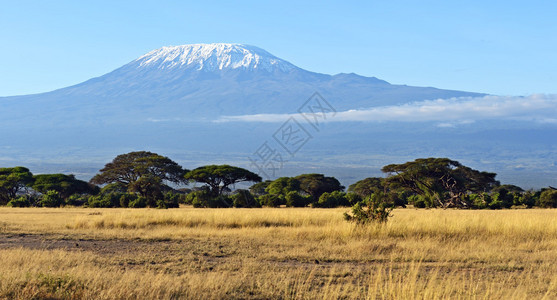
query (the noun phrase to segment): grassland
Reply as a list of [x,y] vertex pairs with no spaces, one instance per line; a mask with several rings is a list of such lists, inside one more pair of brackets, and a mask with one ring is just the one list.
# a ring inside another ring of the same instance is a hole
[[387,225],[361,228],[344,221],[341,214],[348,209],[201,209],[185,208],[166,210],[143,209],[23,208],[0,208],[0,298],[127,299],[168,298],[209,299],[223,298],[340,299],[555,299],[557,295],[557,210],[512,210],[490,211],[397,209]]

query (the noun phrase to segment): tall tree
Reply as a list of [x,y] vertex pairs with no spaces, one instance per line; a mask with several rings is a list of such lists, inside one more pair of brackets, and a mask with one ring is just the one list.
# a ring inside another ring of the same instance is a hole
[[281,177],[276,179],[269,184],[265,190],[267,193],[284,197],[291,192],[297,192],[301,191],[300,188],[300,181],[294,178],[290,177]]
[[12,199],[16,197],[17,193],[23,190],[27,186],[33,182],[33,176],[29,169],[19,166],[18,167],[8,168],[0,168],[0,204],[4,205]]
[[370,177],[359,181],[349,186],[348,191],[355,193],[364,198],[369,196],[374,193],[381,192],[385,191],[384,183],[385,179],[378,177]]
[[131,192],[136,192],[145,197],[151,200],[155,200],[154,198],[162,196],[161,191],[165,182],[175,183],[177,184],[185,181],[183,177],[186,172],[181,166],[167,157],[155,153],[144,151],[138,151],[125,154],[119,155],[111,162],[107,164],[101,169],[99,174],[96,175],[89,181],[94,184],[103,184],[118,183],[124,185]]
[[197,168],[185,174],[184,178],[198,182],[207,184],[210,188],[211,194],[215,197],[220,196],[223,191],[227,190],[230,185],[240,182],[248,181],[251,182],[261,182],[262,178],[258,175],[246,169],[228,165],[210,165]]
[[423,195],[432,199],[439,205],[443,207],[465,207],[469,206],[465,199],[464,195],[468,192],[476,192],[474,193],[487,192],[500,183],[495,179],[496,173],[481,172],[462,165],[457,161],[451,160],[447,158],[428,158],[424,159],[419,159],[401,164],[391,164],[383,167],[381,170],[389,175],[385,183],[407,188],[418,194]]
[[39,192],[45,194],[50,190],[57,191],[62,199],[66,199],[73,194],[90,194],[95,193],[95,190],[99,188],[82,180],[76,179],[74,175],[56,174],[43,174],[39,175],[34,175],[34,181],[31,186],[34,190]]
[[299,181],[299,188],[306,193],[312,197],[314,202],[318,201],[319,197],[326,192],[343,191],[345,187],[341,185],[337,179],[333,177],[327,177],[322,174],[304,174],[294,177],[294,178]]

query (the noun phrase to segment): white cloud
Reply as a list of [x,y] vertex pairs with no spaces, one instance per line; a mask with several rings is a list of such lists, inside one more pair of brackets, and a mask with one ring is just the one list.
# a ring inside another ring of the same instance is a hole
[[[394,106],[383,106],[360,110],[339,111],[336,115],[319,116],[321,121],[339,122],[348,121],[377,122],[439,122],[438,127],[452,127],[462,124],[466,124],[482,120],[511,120],[530,121],[544,123],[557,123],[557,95],[548,95],[537,94],[525,97],[503,96],[466,97],[423,101]],[[255,115],[223,116],[215,122],[283,122],[296,114],[253,114]]]

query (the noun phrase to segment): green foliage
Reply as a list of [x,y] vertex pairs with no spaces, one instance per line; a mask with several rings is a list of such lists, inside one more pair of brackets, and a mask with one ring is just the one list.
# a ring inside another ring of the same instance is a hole
[[190,204],[194,206],[195,207],[207,207],[207,204],[210,200],[211,196],[210,191],[209,191],[205,189],[195,191],[191,192],[186,195],[186,204]]
[[138,198],[139,197],[135,194],[129,193],[114,192],[114,194],[119,195],[120,195],[119,202],[119,206],[124,208],[129,207],[130,203]]
[[286,194],[285,199],[285,203],[287,207],[305,207],[310,203],[312,199],[308,196],[304,196],[300,195],[297,191],[291,191]]
[[137,197],[129,202],[128,205],[129,208],[143,208],[147,207],[147,200],[145,197],[141,196],[137,196]]
[[384,191],[384,183],[385,179],[377,177],[371,177],[359,181],[349,186],[348,192],[352,192],[364,198],[369,196],[374,193]]
[[33,176],[29,169],[19,166],[12,168],[0,168],[0,205],[5,205],[12,199],[16,198],[18,193],[24,189],[27,186],[33,183]]
[[352,192],[348,192],[347,194],[346,192],[346,199],[348,202],[350,206],[352,206],[359,202],[363,200],[362,196],[361,196],[357,194]]
[[228,165],[210,165],[197,168],[183,175],[185,179],[201,183],[207,184],[213,197],[217,197],[222,195],[223,191],[227,190],[230,185],[240,182],[248,181],[251,182],[259,182],[263,179],[258,175],[245,169]]
[[181,183],[185,181],[183,177],[187,170],[182,169],[178,164],[166,157],[154,153],[143,151],[126,153],[119,155],[111,162],[107,164],[101,169],[99,174],[95,175],[90,182],[94,184],[120,184],[112,187],[118,187],[125,186],[127,191],[136,192],[148,199],[148,205],[153,207],[157,205],[157,200],[162,199],[162,191],[165,187],[164,182]]
[[473,208],[479,209],[483,209],[488,208],[488,206],[492,201],[492,200],[491,196],[487,193],[483,193],[479,194],[472,194],[468,195],[469,201],[471,204]]
[[301,191],[300,188],[300,181],[294,178],[290,177],[280,177],[268,184],[267,188],[265,189],[266,193],[284,197],[290,192],[297,192]]
[[470,207],[465,196],[469,193],[487,192],[500,184],[495,179],[496,173],[481,172],[462,165],[458,162],[445,158],[428,158],[426,159],[420,159],[402,164],[393,164],[382,167],[382,171],[390,175],[385,181],[389,186],[406,188],[419,195],[425,196],[434,201],[441,207]]
[[73,194],[65,200],[65,205],[76,206],[82,206],[88,202],[90,197],[92,196],[88,195]]
[[419,195],[415,194],[408,197],[407,196],[407,200],[408,204],[412,204],[415,208],[432,208],[436,207],[436,202],[430,197],[426,195]]
[[326,192],[322,194],[317,202],[312,203],[312,207],[328,208],[332,208],[342,206],[348,206],[349,202],[346,197],[346,193],[337,191],[335,191],[330,193]]
[[231,196],[232,202],[234,207],[241,208],[247,208],[262,207],[259,203],[250,192],[251,191],[247,190],[240,189],[235,191],[235,194]]
[[127,186],[123,184],[116,182],[114,183],[108,184],[103,187],[100,191],[101,194],[118,193],[126,193],[127,191]]
[[283,202],[281,198],[279,196],[272,194],[268,194],[260,197],[259,198],[259,202],[262,206],[273,207],[279,207],[282,203]]
[[523,205],[529,208],[530,208],[536,205],[536,203],[539,199],[539,195],[536,194],[536,193],[529,191],[528,191],[521,194],[518,200],[519,201],[519,205]]
[[271,180],[267,180],[265,181],[259,182],[252,185],[249,189],[252,194],[253,195],[257,197],[258,197],[268,193],[266,191],[267,187],[273,182]]
[[59,207],[64,204],[64,202],[57,191],[51,190],[50,190],[43,194],[38,203],[39,206],[46,207]]
[[120,207],[120,199],[123,194],[124,193],[120,193],[113,192],[109,193],[103,194],[102,193],[96,196],[93,196],[89,198],[87,203],[86,206],[88,207],[103,208],[107,208]]
[[180,197],[182,195],[173,191],[168,191],[168,192],[164,194],[163,203],[164,201],[164,207],[159,207],[162,208],[177,208],[179,207]]
[[29,198],[30,197],[22,196],[21,197],[10,200],[7,204],[7,206],[12,207],[27,207],[31,206],[31,202]]
[[379,224],[386,223],[391,215],[390,214],[394,207],[385,200],[387,200],[383,192],[378,192],[366,197],[363,201],[359,202],[352,207],[352,214],[344,213],[344,217],[347,221],[354,222],[359,225],[365,225],[374,223]]
[[41,175],[35,175],[33,184],[31,186],[34,190],[44,194],[45,193],[50,190],[53,190],[58,192],[61,198],[66,199],[74,194],[94,194],[98,193],[98,187],[97,187],[86,182],[75,178],[74,175],[54,174],[43,174]]
[[539,198],[539,206],[545,208],[556,208],[557,206],[557,190],[549,189],[545,189],[541,194]]
[[152,207],[156,207],[165,208],[164,205],[162,190],[162,179],[151,174],[145,174],[137,180],[133,182],[128,185],[128,191],[132,193],[137,193],[147,199],[147,206]]
[[327,177],[322,174],[303,174],[295,177],[295,179],[298,180],[300,184],[299,189],[311,196],[313,202],[317,202],[322,194],[326,192],[342,191],[345,189],[336,178],[332,177]]

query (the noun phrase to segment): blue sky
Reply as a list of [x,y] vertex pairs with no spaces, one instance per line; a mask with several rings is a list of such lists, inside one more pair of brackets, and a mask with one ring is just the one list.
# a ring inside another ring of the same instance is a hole
[[286,1],[269,2],[263,1],[195,1],[0,1],[0,96],[44,92],[78,83],[108,72],[160,46],[192,43],[235,42],[258,46],[304,69],[324,73],[354,72],[366,76],[375,76],[393,83],[454,89],[503,95],[525,95],[535,93],[557,93],[557,1],[444,1],[318,1],[314,2]]

